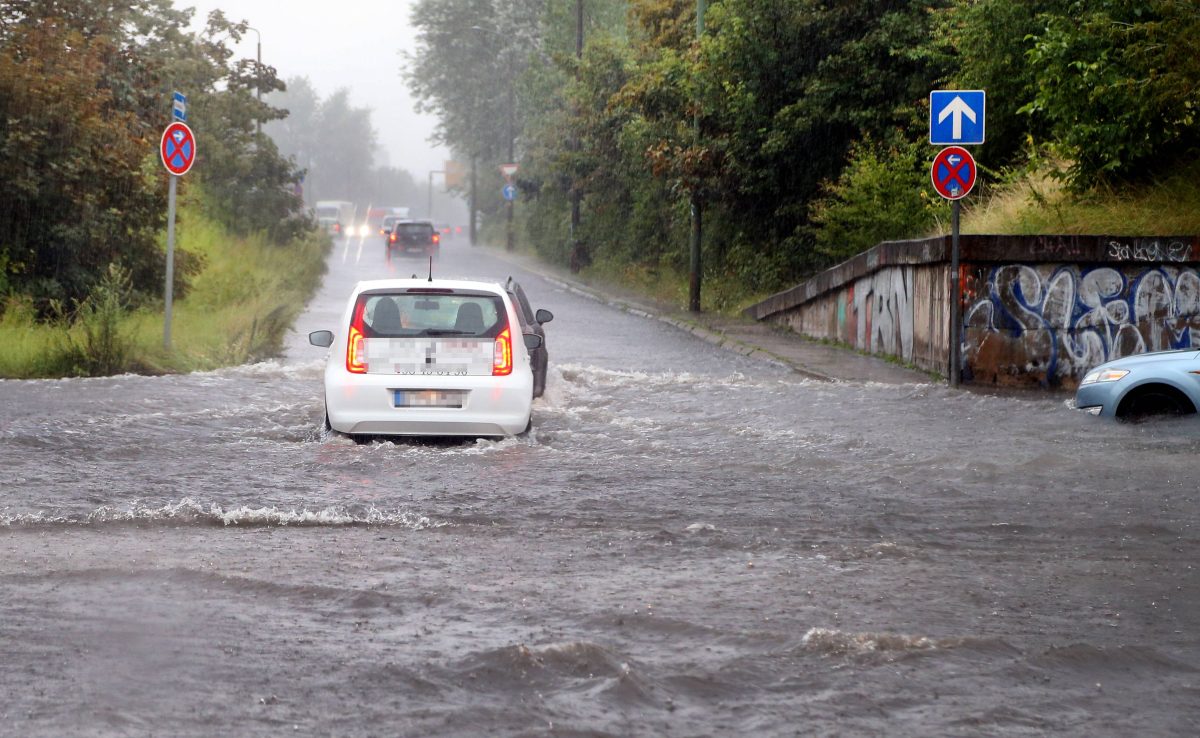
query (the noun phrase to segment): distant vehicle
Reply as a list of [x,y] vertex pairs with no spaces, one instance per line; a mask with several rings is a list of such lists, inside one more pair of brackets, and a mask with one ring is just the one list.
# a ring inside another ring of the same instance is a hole
[[522,287],[510,276],[504,286],[518,308],[518,316],[522,324],[522,334],[535,334],[541,338],[541,345],[530,350],[530,357],[533,369],[534,379],[533,398],[542,397],[545,389],[548,360],[545,331],[543,325],[553,320],[553,315],[549,310],[543,309],[534,310]]
[[1139,420],[1158,415],[1194,415],[1200,408],[1200,349],[1191,349],[1155,352],[1130,356],[1101,364],[1086,374],[1076,392],[1074,403],[1075,408],[1096,415],[1128,420]]
[[350,201],[330,201],[319,201],[315,203],[314,212],[320,226],[334,237],[345,237],[358,234],[350,232],[359,225],[355,221],[356,206]]
[[440,253],[440,246],[441,236],[435,229],[432,223],[427,220],[397,220],[387,235],[387,257],[389,262],[394,255],[413,255],[438,257]]
[[393,220],[399,218],[410,219],[410,208],[406,207],[392,206],[394,207],[372,207],[368,210],[367,217],[368,224],[374,229],[381,229],[384,220],[389,218]]
[[382,216],[379,226],[379,234],[384,237],[385,246],[389,236],[394,228],[395,224],[404,220],[408,220],[407,216],[391,215]]
[[323,329],[309,334],[311,344],[330,348],[324,376],[327,427],[363,443],[375,436],[511,436],[527,431],[531,424],[534,380],[529,351],[542,345],[539,335],[523,335],[520,309],[506,288],[494,283],[459,280],[402,279],[361,282],[353,289],[337,333]]

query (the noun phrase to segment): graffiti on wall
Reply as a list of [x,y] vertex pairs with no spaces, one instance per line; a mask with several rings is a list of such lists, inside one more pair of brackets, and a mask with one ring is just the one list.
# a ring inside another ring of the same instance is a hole
[[981,270],[973,275],[971,295],[964,313],[964,371],[977,380],[1000,381],[1003,376],[1027,376],[1044,384],[1057,385],[1065,379],[1076,381],[1090,368],[1109,360],[1148,351],[1200,347],[1200,276],[1194,268],[1162,265],[1087,268],[1073,265],[1032,265],[1012,264]]
[[911,358],[913,338],[912,280],[909,268],[887,268],[879,271],[870,277],[858,280],[853,291],[854,312],[857,320],[857,335],[864,339],[863,349],[873,352]]

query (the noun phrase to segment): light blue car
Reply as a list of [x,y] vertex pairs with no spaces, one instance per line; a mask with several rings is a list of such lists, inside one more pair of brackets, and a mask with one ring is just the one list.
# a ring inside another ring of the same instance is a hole
[[1200,349],[1155,352],[1130,356],[1104,363],[1087,373],[1076,392],[1074,407],[1095,415],[1135,420],[1155,415],[1182,415],[1195,414],[1200,408]]

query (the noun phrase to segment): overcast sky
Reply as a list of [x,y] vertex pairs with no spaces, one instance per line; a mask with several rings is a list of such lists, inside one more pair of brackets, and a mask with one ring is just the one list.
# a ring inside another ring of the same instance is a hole
[[[353,106],[371,108],[380,146],[391,165],[409,170],[420,183],[429,170],[441,170],[449,152],[428,142],[436,122],[431,116],[416,113],[408,88],[399,73],[403,62],[400,50],[413,50],[416,36],[409,24],[410,10],[415,0],[213,0],[174,0],[176,7],[197,9],[192,22],[198,30],[211,10],[221,8],[232,21],[246,20],[261,33],[263,63],[276,67],[280,79],[307,75],[322,99],[341,86],[349,89]],[[256,36],[250,31],[236,50],[240,56],[253,59],[256,52]]]

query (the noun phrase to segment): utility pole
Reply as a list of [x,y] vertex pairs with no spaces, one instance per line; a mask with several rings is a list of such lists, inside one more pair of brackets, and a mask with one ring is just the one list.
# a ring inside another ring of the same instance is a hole
[[435,174],[440,174],[445,175],[445,170],[430,170],[428,174],[427,217],[431,220],[433,220],[433,178]]
[[477,201],[477,179],[476,172],[477,156],[473,154],[471,157],[471,161],[469,205],[469,244],[474,247],[477,243],[476,221]]
[[[691,198],[690,278],[689,293],[689,312],[701,312],[701,289],[702,267],[701,251],[702,237],[702,205],[697,182],[693,187]],[[706,0],[697,0],[697,41],[704,35],[704,19],[706,11]],[[694,119],[695,144],[700,144],[700,113],[698,107]]]
[[[515,80],[513,76],[513,69],[512,52],[510,48],[507,53],[508,59],[508,163],[515,163],[515,101],[514,96]],[[515,251],[514,234],[514,218],[515,198],[507,201],[506,250],[510,252]]]
[[[571,212],[570,229],[571,251],[571,263],[574,268],[580,247],[578,232],[581,219],[581,194],[578,190],[578,183],[572,180],[571,193]],[[582,57],[584,41],[584,27],[583,0],[576,0],[576,29],[575,50],[577,65],[582,63]],[[579,147],[579,140],[573,136],[570,146],[572,152],[577,152]]]

